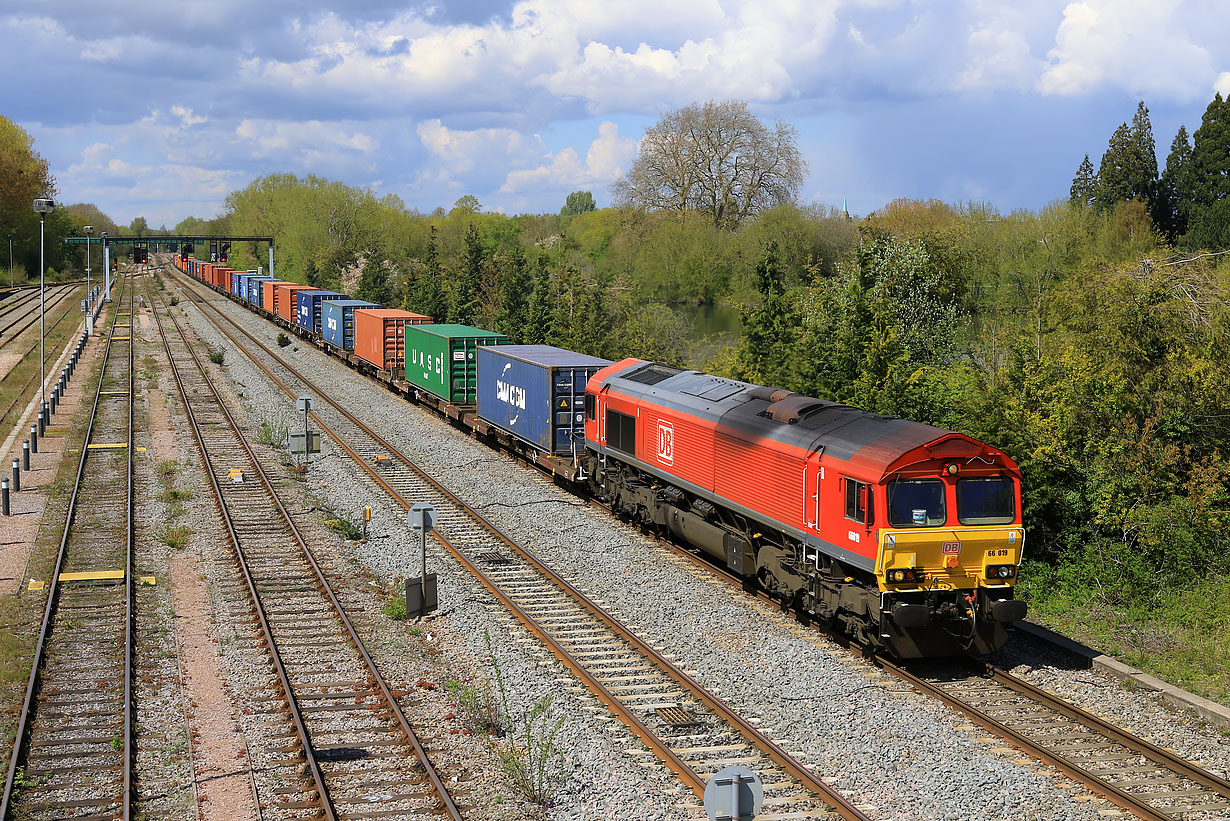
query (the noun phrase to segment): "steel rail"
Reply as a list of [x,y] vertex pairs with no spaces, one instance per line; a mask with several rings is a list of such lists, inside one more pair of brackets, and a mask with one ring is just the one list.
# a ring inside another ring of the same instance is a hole
[[[1188,812],[1183,806],[1159,809],[1143,799],[1150,797],[1166,799],[1165,792],[1134,794],[1122,789],[1081,767],[1078,759],[1070,758],[1028,737],[938,685],[885,658],[876,657],[873,662],[900,679],[963,714],[985,729],[1016,744],[1030,754],[1055,767],[1069,777],[1106,796],[1112,803],[1147,821],[1172,821]],[[1230,783],[1196,767],[1178,756],[1111,725],[1098,717],[976,658],[975,663],[986,666],[986,677],[1105,736],[1110,740],[1156,763],[1159,768],[1170,769],[1183,777],[1205,786],[1224,797],[1230,798]]]
[[[493,523],[438,482],[406,455],[347,410],[309,379],[270,349],[207,302],[193,296],[194,303],[205,306],[225,320],[386,450],[555,584],[590,614],[643,655],[775,763],[816,795],[847,821],[862,821],[865,816],[793,757],[675,665],[638,637],[618,620],[549,568],[530,551],[516,542]],[[313,412],[311,416],[334,441],[405,510],[411,505],[366,463],[319,415]],[[648,745],[673,771],[677,767],[691,773],[691,779],[679,774],[698,797],[703,796],[705,784],[660,741]],[[643,733],[655,738],[638,718],[622,707],[611,707],[619,701],[589,676],[585,676],[598,687],[592,691],[639,736]],[[291,398],[297,394],[245,348],[241,342],[214,320],[216,327]],[[518,607],[512,610],[540,639],[550,639],[532,618]],[[554,654],[570,669],[581,666],[551,639],[548,644]],[[490,590],[494,584],[469,561],[461,562]],[[432,534],[454,557],[461,554],[446,537],[433,529]]]
[[[32,318],[18,329],[14,334],[11,330],[20,320],[32,314],[36,314],[36,309],[39,302],[35,299],[30,299],[30,309],[0,328],[0,340],[10,340],[15,339],[22,333],[36,323],[37,319]],[[67,286],[56,286],[51,302],[44,307],[49,310],[53,309],[64,301],[66,297],[75,291],[78,286],[74,285]],[[0,314],[0,320],[8,319],[12,313]]]
[[[0,425],[4,422],[12,411],[24,397],[27,390],[38,378],[39,374],[36,370],[17,391],[14,398],[3,411],[0,411]],[[0,378],[0,382],[5,381],[22,362],[38,348],[37,339],[21,356],[19,360],[7,374]],[[48,333],[54,331],[64,319],[72,314],[72,310],[66,310],[57,317],[47,329]],[[69,345],[73,341],[70,336]]]
[[[183,339],[235,436],[253,463],[260,481],[293,535],[348,635],[421,763],[428,778],[449,817],[460,821],[461,814],[383,676],[372,659],[306,542],[285,509],[255,454],[213,384],[175,317],[170,315],[172,322]],[[252,598],[284,692],[303,745],[326,819],[336,819],[322,772],[312,750],[311,739],[291,687],[245,556],[240,548],[239,538],[222,497],[221,489],[212,470],[207,470],[217,505],[222,514]],[[164,345],[203,460],[208,467],[208,455],[200,429],[191,411],[185,390],[164,333]],[[158,320],[159,329],[162,334],[162,323]]]
[[[28,741],[27,737],[41,681],[39,674],[44,661],[46,646],[59,601],[61,571],[64,564],[88,457],[90,439],[93,433],[115,334],[114,319],[108,337],[88,424],[82,444],[78,467],[67,510],[65,523],[50,583],[43,617],[20,714],[0,805],[0,821],[9,818],[13,800],[16,775]],[[132,675],[131,632],[126,628],[125,667],[125,710],[122,819],[128,821],[132,816],[131,772],[135,757],[132,744],[130,703]],[[129,397],[129,477],[128,500],[130,512],[132,508],[131,463],[132,437],[131,421],[132,407],[132,376],[130,368]],[[128,527],[128,564],[131,565],[131,539],[133,523],[130,516]],[[130,627],[132,602],[130,597],[126,604],[126,615]],[[128,342],[131,362],[132,344],[130,331]],[[126,595],[131,595],[132,586],[126,587]]]

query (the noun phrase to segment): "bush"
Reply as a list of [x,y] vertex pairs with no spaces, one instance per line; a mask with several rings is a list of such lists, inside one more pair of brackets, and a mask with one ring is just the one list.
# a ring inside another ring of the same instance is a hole
[[222,365],[224,361],[224,352],[220,350],[212,351],[209,355],[209,360],[216,365]]
[[546,805],[562,788],[566,774],[562,750],[556,745],[556,737],[564,722],[564,717],[552,718],[550,714],[554,695],[549,693],[538,700],[528,711],[524,711],[519,720],[514,720],[503,678],[488,632],[484,632],[496,688],[499,694],[502,715],[507,721],[507,736],[502,739],[491,739],[490,742],[503,770],[518,793],[531,802]]
[[291,344],[291,340],[287,334],[283,333],[279,333],[276,340],[279,347],[285,348]]
[[178,298],[173,296],[169,301],[169,305],[173,307],[177,305],[179,301]]
[[452,694],[464,721],[470,729],[492,735],[503,736],[506,732],[504,716],[490,682],[482,678],[469,684],[454,680],[445,683],[446,690]]
[[364,539],[362,526],[353,521],[343,513],[329,508],[327,517],[324,522],[327,527],[335,533],[350,541],[359,541]]
[[263,418],[254,438],[257,443],[280,448],[287,440],[288,428],[286,424],[278,422],[272,422]]

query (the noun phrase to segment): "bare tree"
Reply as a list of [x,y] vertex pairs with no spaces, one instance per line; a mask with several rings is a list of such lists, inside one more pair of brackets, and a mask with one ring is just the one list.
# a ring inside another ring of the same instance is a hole
[[796,128],[779,120],[771,130],[752,113],[744,101],[708,101],[668,112],[643,136],[634,166],[611,186],[616,204],[663,210],[698,211],[710,215],[717,227],[733,227],[761,209],[794,199],[808,171],[798,147]]

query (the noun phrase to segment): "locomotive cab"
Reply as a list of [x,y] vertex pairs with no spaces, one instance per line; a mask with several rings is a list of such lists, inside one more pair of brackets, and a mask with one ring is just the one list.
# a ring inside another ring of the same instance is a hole
[[902,457],[874,491],[883,500],[879,519],[876,573],[879,588],[881,637],[902,657],[941,655],[946,644],[985,654],[1004,644],[1006,626],[1024,617],[1025,604],[1012,598],[1025,537],[1021,519],[1019,471],[1003,454],[957,434]]

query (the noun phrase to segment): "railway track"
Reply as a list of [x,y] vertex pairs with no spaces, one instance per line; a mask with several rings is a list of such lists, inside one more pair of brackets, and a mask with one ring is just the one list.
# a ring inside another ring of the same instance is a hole
[[133,515],[133,347],[131,335],[132,292],[129,288],[127,314],[120,307],[111,326],[53,572],[47,584],[47,599],[0,806],[0,819],[129,818],[133,816],[133,652],[134,648]]
[[172,314],[168,330],[155,304],[155,319],[239,569],[274,674],[267,689],[271,697],[286,704],[284,736],[291,746],[268,765],[278,771],[289,786],[278,788],[275,809],[318,811],[324,819],[377,819],[462,818],[459,810],[347,616],[314,556],[284,507],[266,473],[214,387],[198,355]]
[[[38,372],[36,369],[15,392],[13,397],[0,413],[0,428],[7,424],[13,413],[21,403],[28,401],[27,392],[31,386],[36,384],[38,379]],[[36,334],[35,340],[26,349],[21,352],[12,368],[5,371],[0,376],[0,382],[4,382],[11,378],[15,369],[38,349],[39,342]],[[74,315],[71,305],[52,320],[46,330],[49,338],[65,319]],[[0,347],[12,339],[6,337],[0,339]]]
[[949,663],[941,670],[932,665],[908,669],[879,658],[876,663],[896,676],[970,717],[974,722],[1083,783],[1137,817],[1151,821],[1187,821],[1230,817],[1230,783],[1168,750],[1156,746],[998,668],[973,659]]
[[[744,764],[758,773],[766,786],[762,820],[835,817],[852,820],[866,817],[791,755],[604,610],[510,538],[479,513],[426,474],[415,462],[371,429],[285,360],[196,294],[190,283],[185,290],[220,331],[292,399],[308,389],[327,404],[312,414],[317,423],[398,504],[407,509],[412,501],[433,503],[438,511],[435,539],[476,578],[698,797],[702,796],[709,777],[729,764]],[[277,376],[261,359],[272,361],[285,375]]]
[[[38,289],[31,289],[29,293],[23,293],[15,298],[0,304],[0,346],[5,345],[39,321],[39,296]],[[68,284],[49,287],[44,306],[44,313],[53,310],[70,295],[76,292],[78,284]]]

